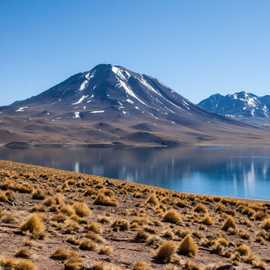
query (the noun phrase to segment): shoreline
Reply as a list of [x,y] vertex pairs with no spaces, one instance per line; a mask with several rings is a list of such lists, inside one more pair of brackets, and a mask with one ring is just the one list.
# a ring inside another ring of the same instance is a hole
[[[165,149],[188,148],[229,148],[233,147],[240,148],[247,148],[246,143],[240,144],[238,142],[236,146],[234,143],[180,143],[173,145],[146,144],[136,144],[114,143],[32,143],[21,141],[16,142],[12,142],[5,144],[0,144],[0,148],[20,150],[35,148],[105,148],[128,149]],[[248,148],[270,148],[270,144],[252,143],[254,144],[248,144]]]
[[13,163],[13,164],[27,167],[31,168],[33,167],[48,170],[58,171],[62,173],[71,174],[75,174],[77,178],[77,176],[95,177],[108,180],[113,181],[124,183],[132,185],[137,185],[143,187],[147,187],[152,189],[163,190],[167,192],[169,192],[179,194],[183,194],[189,196],[203,196],[207,197],[212,198],[218,197],[222,199],[237,200],[248,202],[269,203],[270,203],[270,199],[263,199],[257,198],[259,199],[253,198],[235,197],[227,195],[219,195],[203,193],[190,192],[186,191],[178,191],[171,189],[155,185],[145,184],[144,183],[128,181],[127,179],[122,179],[107,177],[108,176],[95,175],[81,172],[77,172],[73,170],[69,170],[50,167],[49,167],[42,165],[37,165],[29,163],[25,163],[9,160],[1,160],[0,158],[0,164],[3,162]]

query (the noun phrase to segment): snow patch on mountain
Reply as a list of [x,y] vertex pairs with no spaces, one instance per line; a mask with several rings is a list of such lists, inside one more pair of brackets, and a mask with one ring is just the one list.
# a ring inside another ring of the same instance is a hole
[[23,106],[25,107],[21,107],[16,110],[16,112],[24,112],[25,110],[26,109],[30,107],[26,106]]
[[88,98],[88,95],[84,95],[76,102],[71,104],[73,105],[77,105],[81,103],[86,99]]
[[74,112],[74,117],[75,119],[79,119],[80,117],[80,112]]
[[97,110],[96,111],[92,111],[89,113],[95,114],[102,113],[106,112],[103,110]]

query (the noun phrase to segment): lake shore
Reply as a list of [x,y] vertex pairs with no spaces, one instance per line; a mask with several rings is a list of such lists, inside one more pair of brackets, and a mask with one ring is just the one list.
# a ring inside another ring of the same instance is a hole
[[8,258],[15,263],[24,263],[20,258],[27,248],[29,254],[23,254],[39,269],[129,269],[251,269],[255,267],[262,269],[269,269],[268,253],[270,248],[269,239],[270,217],[270,203],[265,201],[244,200],[213,196],[207,196],[175,192],[160,188],[102,177],[0,160],[0,232],[2,240],[0,244],[1,264],[7,263]]

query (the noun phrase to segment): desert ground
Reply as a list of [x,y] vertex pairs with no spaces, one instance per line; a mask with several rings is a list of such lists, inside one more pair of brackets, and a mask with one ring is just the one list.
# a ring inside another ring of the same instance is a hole
[[0,161],[0,268],[5,269],[25,270],[46,269],[54,270],[107,269],[131,269],[135,270],[166,269],[214,270],[245,269],[270,269],[269,255],[270,247],[270,202],[242,200],[220,197],[180,193],[154,187],[100,177],[5,161]]

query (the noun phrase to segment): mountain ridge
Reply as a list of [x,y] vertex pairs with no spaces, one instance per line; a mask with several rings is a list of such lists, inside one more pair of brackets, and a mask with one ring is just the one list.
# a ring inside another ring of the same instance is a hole
[[268,95],[262,96],[258,96],[252,93],[244,91],[239,91],[241,92],[236,92],[232,94],[222,95],[218,93],[210,96],[198,103],[198,106],[210,112],[218,114],[224,116],[239,118],[243,117],[244,118],[253,118],[257,117],[262,118],[270,118],[270,96]]
[[0,107],[0,143],[7,143],[19,141],[32,142],[38,144],[96,144],[122,145],[171,146],[186,144],[202,144],[230,142],[236,136],[250,140],[251,137],[261,139],[262,132],[247,124],[209,112],[192,103],[172,89],[151,76],[139,73],[118,65],[100,64],[87,71],[77,73],[37,95],[21,101],[17,101],[8,106]]

